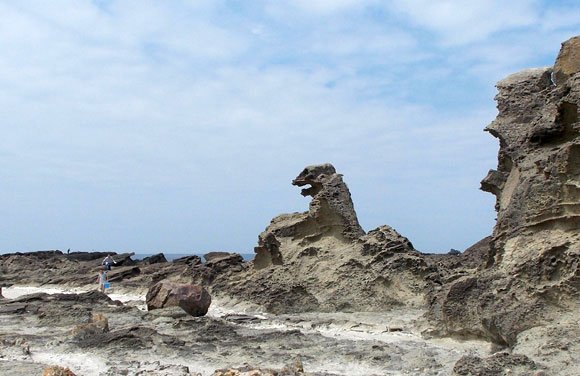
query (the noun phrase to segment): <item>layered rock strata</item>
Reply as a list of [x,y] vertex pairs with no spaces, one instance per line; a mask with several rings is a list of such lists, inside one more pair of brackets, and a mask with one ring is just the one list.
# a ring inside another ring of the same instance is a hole
[[496,99],[499,113],[497,118],[485,129],[499,140],[498,167],[490,172],[482,182],[482,189],[496,196],[497,221],[490,241],[486,265],[477,273],[459,278],[452,283],[446,285],[431,299],[431,318],[440,322],[440,329],[443,333],[482,336],[497,343],[514,347],[521,345],[520,338],[532,328],[545,326],[557,321],[561,325],[573,325],[578,322],[580,303],[580,145],[578,110],[580,103],[580,79],[578,58],[580,51],[579,37],[577,37],[563,44],[555,68],[549,67],[526,70],[512,75],[498,82]]

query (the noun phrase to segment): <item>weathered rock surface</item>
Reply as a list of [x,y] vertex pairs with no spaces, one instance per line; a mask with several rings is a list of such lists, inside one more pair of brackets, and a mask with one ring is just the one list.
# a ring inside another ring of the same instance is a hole
[[563,43],[554,66],[554,80],[557,85],[564,83],[569,77],[579,72],[580,72],[580,36],[576,36]]
[[43,376],[75,376],[75,374],[69,369],[64,367],[56,366],[48,366],[44,371],[42,375]]
[[293,185],[302,186],[310,184],[309,188],[302,189],[301,195],[312,197],[308,212],[288,214],[282,214],[273,219],[269,227],[259,237],[259,243],[255,250],[254,264],[257,269],[265,268],[273,264],[280,265],[284,263],[283,257],[279,249],[281,245],[278,239],[290,237],[303,238],[305,242],[314,242],[321,237],[334,238],[340,241],[347,242],[354,240],[365,234],[359,224],[348,188],[342,179],[342,175],[338,174],[333,166],[329,163],[307,167],[292,181]]
[[[580,40],[577,36],[564,44],[554,67],[531,69],[514,74],[497,83],[498,117],[485,129],[499,139],[498,168],[491,170],[482,182],[482,189],[496,195],[497,222],[487,245],[481,243],[475,253],[482,254],[484,249],[488,249],[486,263],[476,271],[441,286],[439,291],[431,297],[430,320],[439,323],[441,333],[489,338],[496,343],[517,350],[526,349],[526,355],[532,355],[523,343],[534,328],[545,328],[557,322],[568,326],[568,330],[559,334],[572,346],[571,334],[577,333],[580,308],[580,154],[580,123],[578,119],[578,107],[580,103],[580,76],[579,72]],[[492,370],[504,367],[498,359],[465,359],[457,365],[457,374],[494,374]],[[534,361],[514,353],[508,360],[522,369],[511,374],[530,374]],[[560,358],[555,368],[564,369],[572,364],[568,359]],[[547,348],[552,335],[548,335],[542,348]],[[554,71],[556,85],[549,79]],[[577,374],[577,368],[565,372]]]
[[114,257],[118,254],[115,252],[72,252],[66,255],[67,260],[80,261],[87,261],[98,260],[99,262],[109,255]]
[[228,252],[210,252],[203,255],[206,261],[211,261],[212,259],[225,257],[230,255],[230,253]]
[[[382,226],[365,234],[358,221],[349,190],[342,178],[331,164],[308,166],[292,181],[297,186],[311,185],[301,191],[303,196],[312,196],[308,212],[285,214],[275,217],[259,237],[253,267],[228,265],[227,273],[221,273],[211,280],[204,278],[206,283],[211,283],[212,293],[225,294],[261,305],[271,312],[283,312],[381,310],[403,305],[418,306],[424,304],[424,291],[437,279],[436,266],[429,266],[422,254],[414,249],[410,241],[388,226]],[[204,268],[190,269],[191,274],[199,276]],[[204,265],[211,266],[213,260]]]
[[454,368],[454,375],[469,376],[490,376],[494,375],[501,376],[505,375],[522,376],[534,375],[538,369],[537,365],[525,355],[513,355],[505,352],[501,352],[485,359],[475,356],[464,356],[457,362]]
[[172,260],[173,263],[180,264],[188,264],[195,265],[203,263],[200,257],[196,255],[191,255],[193,256],[187,256],[179,258]]
[[[2,331],[0,339],[0,374],[18,376],[39,375],[46,366],[56,364],[71,369],[75,374],[88,376],[117,375],[163,375],[167,376],[212,375],[217,368],[227,370],[248,365],[255,365],[249,372],[301,372],[298,368],[284,367],[298,359],[303,365],[303,373],[310,376],[407,374],[432,376],[450,374],[457,357],[474,353],[481,358],[488,353],[485,344],[473,344],[457,343],[453,351],[437,342],[423,341],[413,329],[413,322],[420,314],[421,310],[354,314],[338,313],[312,313],[275,316],[244,309],[246,314],[215,316],[215,311],[203,317],[193,317],[177,307],[145,311],[113,301],[99,291],[82,294],[37,294],[4,300],[0,305],[4,310],[0,312]],[[99,314],[106,316],[109,330],[96,330],[88,335],[71,336],[71,331],[76,327],[86,328],[91,323],[105,321],[94,319]]]
[[[247,366],[239,368],[217,370],[211,376],[279,376],[296,376],[309,375],[304,370],[303,364],[298,360],[284,366],[282,369],[266,369],[258,367]],[[323,375],[332,376],[331,374],[325,374]]]
[[170,281],[165,280],[159,282],[150,288],[146,296],[146,303],[149,310],[157,309],[175,306],[181,307],[186,312],[193,316],[202,316],[206,314],[211,303],[211,297],[205,288],[196,285],[175,283]]

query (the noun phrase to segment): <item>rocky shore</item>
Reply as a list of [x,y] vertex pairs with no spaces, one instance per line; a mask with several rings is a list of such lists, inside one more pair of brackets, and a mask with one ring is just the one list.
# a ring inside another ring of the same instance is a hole
[[[580,375],[580,235],[580,123],[577,116],[580,99],[580,36],[564,43],[554,66],[521,71],[498,82],[498,117],[485,129],[499,140],[498,166],[483,179],[481,189],[495,195],[498,218],[492,234],[460,254],[424,254],[414,248],[411,241],[387,225],[367,232],[360,226],[347,184],[331,164],[307,166],[293,181],[311,201],[307,212],[278,215],[258,237],[254,261],[246,263],[238,253],[219,253],[186,257],[168,262],[162,254],[136,262],[129,254],[113,254],[116,263],[108,274],[111,287],[106,294],[96,291],[96,277],[105,254],[49,251],[0,255],[0,283],[4,297],[0,299],[0,374],[23,375],[60,374],[93,375],[557,375]],[[147,311],[145,298],[160,281],[169,286],[196,285],[185,289],[203,297],[204,310],[186,309],[182,302],[166,291],[154,308]]]

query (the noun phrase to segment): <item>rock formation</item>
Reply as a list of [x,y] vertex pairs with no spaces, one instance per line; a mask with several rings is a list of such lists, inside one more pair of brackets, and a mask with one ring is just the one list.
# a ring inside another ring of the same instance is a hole
[[42,375],[43,376],[75,376],[75,374],[69,369],[64,367],[56,366],[48,366],[44,371]]
[[[554,68],[550,67],[525,70],[501,80],[497,85],[498,117],[485,129],[499,140],[498,168],[490,171],[482,183],[482,189],[496,195],[497,222],[488,246],[484,244],[482,249],[488,248],[487,262],[475,273],[463,276],[444,286],[431,300],[430,318],[440,323],[439,329],[442,333],[485,337],[501,345],[517,348],[524,346],[521,339],[527,338],[531,328],[569,327],[568,334],[577,332],[580,286],[580,125],[577,108],[580,104],[580,64],[580,38],[576,37],[564,43]],[[539,349],[535,355],[541,359],[553,348],[551,338],[544,336],[545,343],[534,345]],[[570,346],[579,349],[579,344],[572,341]],[[533,364],[524,359],[522,364]],[[555,77],[555,84],[551,79],[553,72]]]
[[80,325],[76,326],[71,332],[70,337],[76,339],[81,340],[90,336],[94,336],[96,334],[109,332],[110,331],[108,319],[102,314],[96,314],[92,316],[92,320],[88,324]]
[[283,264],[282,255],[279,250],[281,245],[278,239],[287,237],[302,238],[305,244],[309,242],[315,242],[323,237],[335,239],[340,242],[349,242],[362,236],[364,232],[358,221],[348,188],[342,179],[342,175],[336,173],[335,169],[330,163],[306,167],[292,182],[293,185],[300,186],[310,185],[309,188],[302,189],[301,195],[312,197],[308,212],[288,214],[282,214],[273,219],[266,231],[259,235],[259,243],[255,250],[256,255],[254,261],[255,268],[261,269],[273,264],[279,265]]
[[210,261],[214,259],[219,258],[225,257],[230,255],[230,253],[228,252],[210,252],[203,255],[203,256],[206,261]]
[[436,278],[435,268],[428,265],[421,253],[415,250],[410,241],[388,226],[382,226],[366,234],[359,224],[348,187],[332,165],[328,163],[306,167],[291,183],[297,186],[311,185],[301,190],[302,196],[312,196],[308,212],[283,214],[274,218],[264,232],[259,235],[253,267],[242,269],[230,275],[227,280],[217,278],[212,285],[212,292],[230,295],[262,305],[270,312],[294,312],[320,310],[327,311],[380,310],[402,305],[417,306],[423,304],[424,291]]
[[143,263],[150,264],[164,263],[168,261],[167,260],[162,252],[158,254],[156,254],[149,257],[145,257],[142,261]]
[[182,284],[164,280],[159,282],[150,288],[146,296],[146,302],[148,310],[158,309],[175,306],[180,307],[186,312],[193,316],[202,316],[206,314],[211,303],[211,297],[205,288],[196,285],[186,284]]

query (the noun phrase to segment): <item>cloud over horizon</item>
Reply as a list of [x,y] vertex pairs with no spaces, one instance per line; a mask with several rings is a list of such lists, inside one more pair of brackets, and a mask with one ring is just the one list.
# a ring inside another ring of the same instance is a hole
[[359,219],[366,231],[387,223],[409,238],[422,251],[445,252],[452,248],[463,249],[492,232],[494,196],[478,191],[479,182],[496,163],[497,140],[481,131],[495,116],[494,83],[506,75],[528,67],[553,64],[560,43],[579,32],[580,6],[572,2],[518,1],[508,3],[495,1],[457,2],[396,1],[388,4],[376,1],[181,1],[168,3],[106,0],[96,1],[15,2],[0,1],[0,40],[4,53],[0,61],[0,106],[3,136],[0,140],[0,210],[5,213],[1,221],[0,251],[22,251],[55,248],[175,252],[224,250],[251,253],[258,235],[276,214],[307,210],[308,202],[290,182],[306,165],[331,161],[349,184]]

